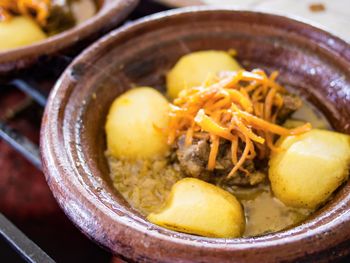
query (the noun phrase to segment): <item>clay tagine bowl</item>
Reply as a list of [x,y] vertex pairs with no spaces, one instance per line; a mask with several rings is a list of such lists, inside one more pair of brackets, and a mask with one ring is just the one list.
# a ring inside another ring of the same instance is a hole
[[28,68],[37,62],[44,61],[57,55],[58,56],[63,55],[73,48],[80,49],[85,46],[90,42],[96,39],[104,33],[107,32],[115,27],[136,7],[138,0],[99,0],[99,10],[94,16],[80,24],[70,29],[39,42],[26,46],[6,51],[0,51],[0,76],[4,76],[22,69]]
[[183,7],[192,6],[196,5],[197,6],[206,4],[201,0],[155,0],[155,1],[160,3],[164,5],[166,5],[172,7]]
[[284,17],[261,13],[197,7],[164,12],[143,19],[112,32],[82,53],[67,69],[57,83],[50,96],[43,120],[41,135],[41,149],[43,165],[47,181],[56,199],[68,217],[90,238],[116,255],[120,255],[129,260],[146,262],[261,262],[329,261],[350,254],[350,182],[343,186],[329,203],[300,225],[280,232],[251,238],[225,239],[207,238],[174,232],[151,224],[131,208],[112,186],[104,153],[106,149],[104,126],[108,109],[115,98],[134,85],[150,85],[164,91],[164,75],[183,54],[199,50],[218,49],[236,49],[238,53],[237,59],[248,69],[259,67],[268,71],[280,70],[279,82],[294,88],[320,109],[329,119],[335,130],[350,134],[350,46],[344,41],[326,32],[306,24]]

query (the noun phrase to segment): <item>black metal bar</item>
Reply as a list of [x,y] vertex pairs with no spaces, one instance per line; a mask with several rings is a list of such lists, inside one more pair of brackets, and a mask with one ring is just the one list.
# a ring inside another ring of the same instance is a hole
[[42,166],[41,165],[40,153],[39,148],[36,144],[33,143],[25,137],[17,132],[13,129],[0,120],[0,138],[4,139],[7,143],[8,143],[15,149],[19,152],[27,159],[36,167],[41,170]]
[[13,85],[32,98],[40,105],[44,108],[47,102],[47,98],[40,92],[35,87],[35,86],[24,81],[19,79],[16,79],[11,82],[12,86]]
[[34,263],[54,263],[55,261],[49,256],[39,247],[14,225],[2,214],[0,212],[0,235],[20,254],[27,262]]

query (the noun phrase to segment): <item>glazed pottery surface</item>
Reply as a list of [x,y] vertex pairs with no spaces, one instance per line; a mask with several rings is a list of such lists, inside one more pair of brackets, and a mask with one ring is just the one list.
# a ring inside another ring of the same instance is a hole
[[43,164],[47,181],[54,195],[66,214],[82,232],[105,248],[128,259],[143,262],[260,262],[328,261],[350,254],[350,183],[342,186],[331,201],[301,225],[276,233],[250,238],[226,239],[207,238],[174,232],[151,224],[133,209],[112,186],[104,153],[106,149],[104,126],[108,110],[113,100],[120,94],[136,85],[148,85],[164,91],[165,74],[182,55],[199,50],[217,49],[221,50],[236,49],[238,61],[247,69],[262,68],[270,72],[277,69],[280,73],[279,82],[295,90],[319,108],[329,119],[335,130],[350,134],[350,47],[346,42],[326,32],[306,24],[280,16],[261,13],[197,7],[164,12],[143,19],[112,32],[82,53],[65,71],[52,92],[44,115],[41,134],[41,148]]

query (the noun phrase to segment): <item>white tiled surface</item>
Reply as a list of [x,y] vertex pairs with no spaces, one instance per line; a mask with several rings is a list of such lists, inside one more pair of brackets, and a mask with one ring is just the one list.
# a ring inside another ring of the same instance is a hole
[[[212,5],[229,5],[237,7],[252,9],[256,9],[274,13],[297,17],[299,17],[332,32],[337,35],[350,42],[350,0],[202,0],[204,3]],[[313,12],[309,9],[310,4],[322,4],[326,7],[325,11],[317,12]]]
[[[210,5],[220,5],[237,7],[247,9],[254,9],[295,17],[299,17],[314,24],[335,34],[350,42],[350,0],[201,0]],[[325,11],[319,12],[312,12],[309,8],[310,4],[322,4],[326,7]]]

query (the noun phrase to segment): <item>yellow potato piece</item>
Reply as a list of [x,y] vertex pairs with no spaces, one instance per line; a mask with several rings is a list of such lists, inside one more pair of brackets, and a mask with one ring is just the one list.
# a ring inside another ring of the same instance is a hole
[[272,189],[277,198],[286,204],[293,207],[314,209],[326,201],[338,186],[348,178],[350,159],[350,136],[330,131],[315,129],[299,136],[290,136],[282,138],[276,144],[283,149],[283,151],[272,154],[269,164],[269,177]]
[[178,96],[179,92],[185,88],[188,88],[200,85],[214,75],[221,71],[236,71],[242,68],[241,67],[236,60],[231,57],[226,51],[220,51],[210,50],[208,51],[200,51],[191,53],[180,58],[180,59],[172,69],[168,73],[166,77],[167,92],[169,97],[174,99]]
[[108,114],[105,128],[107,137],[107,146],[110,154],[118,158],[126,158],[130,159],[145,158],[150,158],[154,156],[164,154],[168,148],[166,141],[166,134],[161,130],[168,126],[168,116],[169,104],[163,95],[154,89],[149,87],[141,87],[130,90],[118,97],[113,103]]
[[185,178],[173,185],[171,192],[164,209],[158,213],[151,213],[147,218],[150,222],[176,231],[211,237],[232,238],[241,236],[245,227],[245,220],[243,210],[240,204],[234,196],[218,187],[195,178]]
[[7,21],[0,22],[0,51],[16,48],[23,46],[29,45],[35,42],[45,39],[46,37],[45,33],[41,29],[33,20],[27,17],[21,16],[17,16],[19,17],[14,17]]
[[[305,124],[306,122],[304,121],[291,119],[287,119],[283,124],[284,127],[290,129],[296,128]],[[313,125],[312,127],[314,127]]]

